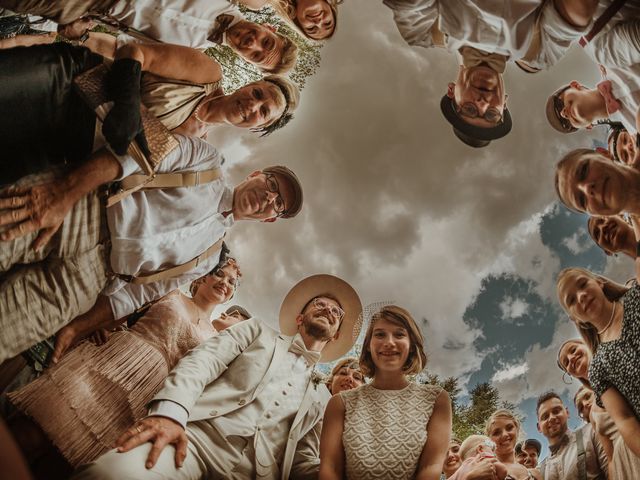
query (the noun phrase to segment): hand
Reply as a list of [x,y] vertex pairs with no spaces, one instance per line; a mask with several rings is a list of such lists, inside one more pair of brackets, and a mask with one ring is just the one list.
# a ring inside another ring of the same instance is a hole
[[148,456],[145,466],[148,470],[155,465],[160,454],[167,444],[175,445],[175,464],[176,468],[181,467],[186,457],[188,440],[185,431],[180,424],[166,417],[154,416],[150,416],[137,422],[123,433],[117,440],[116,445],[118,452],[126,452],[146,442],[152,442],[153,446]]
[[106,343],[109,339],[110,333],[107,329],[101,328],[96,331],[89,337],[91,342],[95,344],[96,346],[100,346]]
[[65,182],[52,181],[29,187],[9,188],[0,193],[0,209],[8,209],[0,214],[0,226],[16,224],[0,234],[0,240],[8,241],[32,232],[41,231],[31,246],[35,250],[42,248],[51,238],[60,227],[67,213],[72,207],[74,202],[70,200]]
[[95,27],[96,24],[91,19],[85,18],[80,18],[70,23],[58,26],[58,33],[62,36],[70,40],[76,40],[83,36],[85,32]]
[[465,478],[461,480],[497,480],[497,476],[495,466],[497,460],[494,456],[493,458],[484,458],[478,461],[474,461],[473,466],[464,477]]
[[67,351],[71,347],[82,339],[72,322],[59,330],[56,334],[54,349],[51,359],[53,364],[57,364],[62,357]]

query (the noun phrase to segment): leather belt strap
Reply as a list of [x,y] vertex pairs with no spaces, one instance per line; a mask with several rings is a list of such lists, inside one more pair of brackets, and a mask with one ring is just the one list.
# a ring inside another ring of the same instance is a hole
[[223,177],[220,167],[208,170],[191,172],[146,175],[138,174],[127,176],[120,182],[121,190],[108,197],[107,202],[107,208],[112,206],[133,193],[139,190],[167,188],[175,188],[196,186],[212,182]]
[[116,274],[117,277],[129,283],[139,285],[151,283],[175,278],[196,268],[200,262],[208,258],[221,249],[224,238],[224,236],[213,244],[209,248],[189,262],[152,273],[143,275],[132,275]]
[[585,47],[602,29],[620,9],[626,2],[626,0],[614,0],[605,10],[600,17],[596,19],[592,28],[586,35],[580,38],[579,43],[581,47]]
[[120,183],[123,190],[127,190],[138,187],[145,189],[187,187],[196,186],[212,182],[222,177],[222,173],[220,167],[208,170],[191,172],[178,173],[156,174],[149,181],[149,176],[145,175],[131,175],[123,179]]

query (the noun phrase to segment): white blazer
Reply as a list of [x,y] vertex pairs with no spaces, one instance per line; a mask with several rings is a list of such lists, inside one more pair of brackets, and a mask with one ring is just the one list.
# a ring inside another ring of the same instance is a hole
[[[189,421],[196,421],[223,416],[253,401],[269,382],[281,360],[290,347],[293,337],[282,335],[255,317],[230,327],[219,335],[208,339],[182,359],[170,374],[163,387],[152,401],[167,400],[180,404],[189,414]],[[330,395],[324,385],[318,385],[309,381],[298,412],[293,420],[288,437],[281,467],[270,464],[272,456],[256,450],[256,473],[259,477],[274,478],[279,470],[282,478],[317,478],[319,462],[319,439],[323,414]]]

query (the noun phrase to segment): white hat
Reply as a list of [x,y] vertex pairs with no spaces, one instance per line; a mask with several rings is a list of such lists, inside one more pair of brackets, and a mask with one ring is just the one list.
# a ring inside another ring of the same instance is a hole
[[333,296],[338,300],[345,314],[340,325],[338,338],[327,343],[321,353],[321,362],[329,362],[339,358],[350,350],[360,333],[362,305],[358,295],[351,285],[336,276],[325,274],[317,274],[305,278],[299,282],[288,292],[281,305],[279,317],[280,329],[286,335],[292,336],[296,334],[298,327],[295,320],[307,303],[314,298],[326,294]]

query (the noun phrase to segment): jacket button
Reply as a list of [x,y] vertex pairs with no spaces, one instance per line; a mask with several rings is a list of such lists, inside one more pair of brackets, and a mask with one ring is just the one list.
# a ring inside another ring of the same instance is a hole
[[218,412],[216,410],[212,410],[210,413],[211,416],[217,416]]
[[246,400],[244,399],[240,399],[238,403],[238,405],[242,406],[246,404]]

